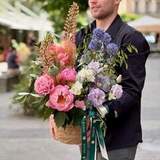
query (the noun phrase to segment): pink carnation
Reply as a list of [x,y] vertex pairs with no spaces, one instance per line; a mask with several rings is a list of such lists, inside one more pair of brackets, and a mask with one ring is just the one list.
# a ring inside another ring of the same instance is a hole
[[76,100],[75,103],[75,107],[81,109],[85,109],[86,106],[85,105],[84,101],[82,101]]
[[63,111],[66,112],[73,108],[74,106],[73,102],[74,98],[73,94],[69,91],[69,87],[65,85],[66,86],[60,85],[59,85],[55,87],[54,91],[50,94],[49,101],[47,103],[48,106],[59,111]]
[[62,70],[59,75],[59,80],[62,81],[67,81],[74,82],[76,79],[76,75],[77,73],[74,68],[67,68],[63,70]]
[[48,75],[46,74],[43,75],[37,78],[34,84],[34,89],[36,93],[42,95],[46,95],[53,91],[54,87],[54,79]]

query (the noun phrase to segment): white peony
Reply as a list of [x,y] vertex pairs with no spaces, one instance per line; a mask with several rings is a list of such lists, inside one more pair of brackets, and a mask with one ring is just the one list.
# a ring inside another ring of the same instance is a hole
[[93,70],[89,69],[87,69],[83,68],[83,69],[79,71],[77,77],[78,81],[82,82],[83,83],[85,81],[90,82],[94,82],[95,80],[95,75]]
[[81,83],[78,81],[76,81],[72,86],[70,90],[71,93],[75,95],[80,95],[81,93],[82,87],[83,89],[82,83]]

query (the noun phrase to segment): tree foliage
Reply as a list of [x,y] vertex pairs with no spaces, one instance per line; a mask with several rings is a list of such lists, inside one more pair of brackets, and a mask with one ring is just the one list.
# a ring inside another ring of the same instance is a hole
[[123,21],[127,22],[135,20],[141,17],[139,16],[141,15],[139,15],[132,13],[128,13],[126,14],[127,13],[123,14],[120,15],[123,20]]
[[[54,28],[56,32],[58,32],[62,31],[63,26],[65,18],[66,18],[67,12],[70,6],[73,2],[73,0],[34,0],[41,3],[43,9],[45,9],[49,15],[50,19],[54,22]],[[88,1],[83,1],[83,2],[80,0],[74,0],[74,2],[75,2],[79,5],[80,9],[80,14],[84,12],[84,10],[85,12],[88,6]]]

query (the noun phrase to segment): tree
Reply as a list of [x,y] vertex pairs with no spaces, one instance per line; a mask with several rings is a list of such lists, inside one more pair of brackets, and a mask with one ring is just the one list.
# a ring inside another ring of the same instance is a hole
[[[66,15],[70,5],[73,3],[73,0],[34,0],[37,2],[41,2],[42,8],[48,12],[50,18],[54,23],[54,28],[56,32],[58,32],[62,31],[63,26],[65,18]],[[80,8],[80,14],[87,10],[88,5],[88,1],[84,1],[83,4],[81,0],[75,0],[76,4],[77,2]]]

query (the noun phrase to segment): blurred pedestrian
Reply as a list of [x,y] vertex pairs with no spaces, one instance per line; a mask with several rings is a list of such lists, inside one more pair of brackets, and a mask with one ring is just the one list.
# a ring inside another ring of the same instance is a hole
[[17,52],[15,47],[11,46],[7,59],[7,63],[8,67],[7,74],[12,77],[16,76],[20,74],[19,65],[18,59]]

